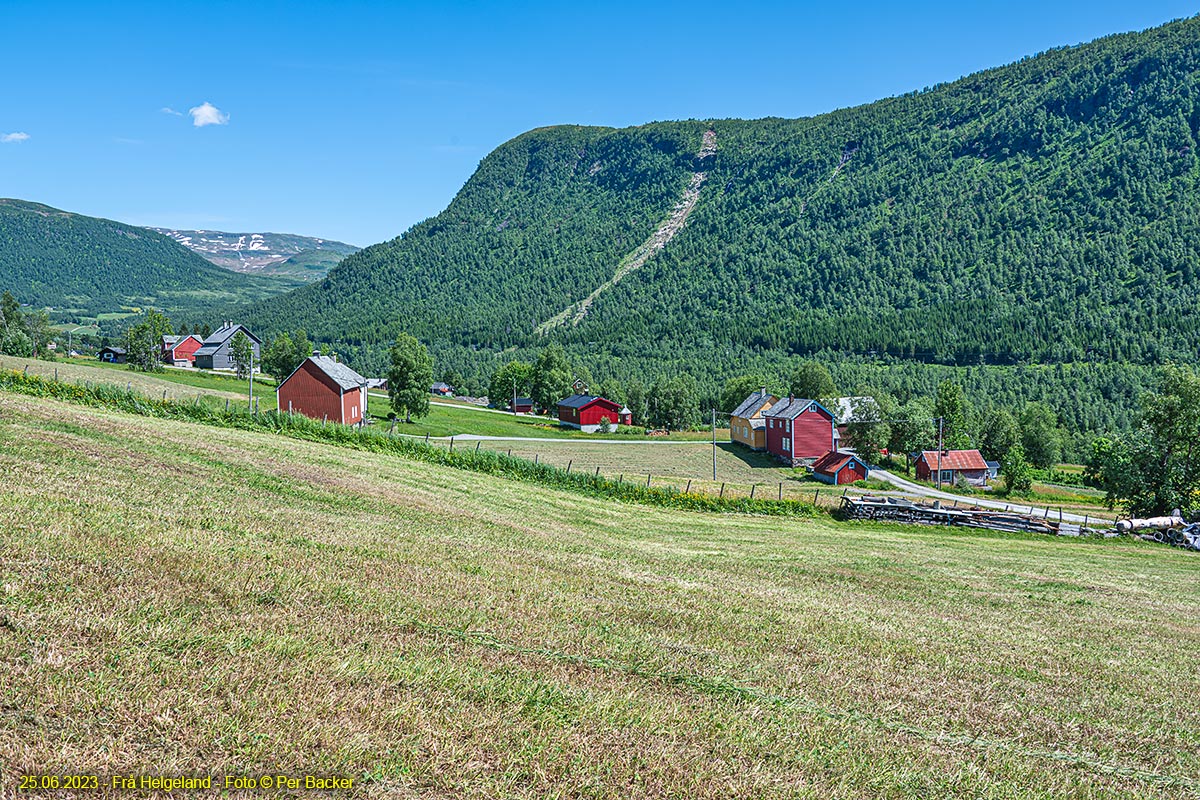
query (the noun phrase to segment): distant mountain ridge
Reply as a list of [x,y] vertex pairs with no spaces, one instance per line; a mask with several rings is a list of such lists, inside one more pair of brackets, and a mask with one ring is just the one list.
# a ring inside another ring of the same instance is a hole
[[319,279],[346,256],[358,252],[361,248],[341,242],[314,237],[267,232],[259,233],[235,233],[207,230],[181,230],[155,227],[150,229],[169,237],[212,263],[230,270],[254,275],[275,276],[288,276],[303,282]]
[[16,199],[0,199],[0,289],[10,290],[24,304],[53,307],[58,318],[84,317],[106,312],[151,306],[173,313],[201,314],[216,308],[234,308],[278,293],[288,287],[261,278],[236,274],[216,266],[167,237],[149,229],[61,210],[39,203]]

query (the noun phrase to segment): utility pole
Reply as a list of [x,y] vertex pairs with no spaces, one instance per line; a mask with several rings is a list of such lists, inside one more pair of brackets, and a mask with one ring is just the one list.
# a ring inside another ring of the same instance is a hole
[[939,416],[937,419],[938,425],[937,475],[935,484],[940,490],[941,486],[943,439],[943,429],[944,417]]
[[254,358],[253,343],[251,343],[249,365],[249,389],[248,402],[251,407],[253,406],[253,388],[254,366]]
[[717,468],[716,463],[716,412],[714,407],[712,410],[712,452],[713,474],[713,481],[716,481]]
[[516,384],[516,380],[514,377],[513,382],[512,409],[513,409],[514,416],[517,415],[517,405]]

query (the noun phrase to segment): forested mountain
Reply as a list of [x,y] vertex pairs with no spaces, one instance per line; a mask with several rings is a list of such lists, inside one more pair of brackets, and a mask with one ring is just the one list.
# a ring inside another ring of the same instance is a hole
[[171,311],[233,306],[268,296],[284,289],[268,280],[239,275],[216,266],[167,237],[148,229],[76,214],[22,200],[0,199],[0,289],[10,290],[23,304],[54,307],[59,318],[151,305]]
[[[1054,51],[919,92],[807,119],[724,120],[657,123],[630,129],[555,127],[525,133],[491,153],[445,211],[397,238],[347,258],[321,282],[256,308],[266,327],[302,326],[318,339],[338,343],[367,360],[402,329],[428,342],[437,360],[469,375],[549,341],[560,341],[598,377],[643,377],[683,368],[710,380],[816,353],[831,361],[905,361],[965,365],[1156,363],[1170,359],[1195,362],[1200,343],[1200,226],[1200,18]],[[657,231],[699,187],[684,224],[620,281],[604,286],[653,242]],[[707,130],[716,152],[701,150]]]

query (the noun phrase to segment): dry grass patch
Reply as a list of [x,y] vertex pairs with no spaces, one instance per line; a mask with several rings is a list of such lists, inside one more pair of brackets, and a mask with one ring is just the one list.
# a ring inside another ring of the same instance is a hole
[[1094,542],[676,512],[606,502],[395,458],[254,433],[160,421],[0,394],[0,571],[0,758],[7,772],[54,770],[117,772],[317,771],[354,775],[364,795],[517,797],[1064,797],[1188,796],[1196,791],[1200,730],[1196,560],[1181,552],[1128,542]]

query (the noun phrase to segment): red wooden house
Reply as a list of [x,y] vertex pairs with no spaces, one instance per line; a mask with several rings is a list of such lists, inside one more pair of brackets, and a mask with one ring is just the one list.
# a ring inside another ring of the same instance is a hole
[[832,451],[817,459],[813,466],[813,478],[834,485],[848,484],[868,478],[869,468],[857,455]]
[[574,394],[558,402],[557,407],[560,426],[577,428],[586,432],[595,432],[599,430],[603,419],[607,418],[612,426],[631,424],[631,410],[622,407],[616,403],[603,397],[579,394]]
[[789,397],[779,401],[763,412],[762,416],[766,421],[766,450],[791,466],[810,464],[818,458],[835,449],[835,418],[831,412],[815,400]]
[[183,336],[164,336],[162,342],[162,350],[161,357],[163,362],[177,366],[190,366],[194,365],[196,351],[203,345],[203,341],[198,337],[190,334]]
[[367,412],[367,380],[349,367],[328,356],[315,355],[307,359],[280,384],[277,390],[277,401],[280,412],[299,413],[312,418],[350,425],[361,423]]
[[942,470],[940,483],[956,483],[960,476],[973,485],[985,486],[988,475],[988,465],[978,449],[970,450],[946,450],[941,452],[940,459],[938,451],[924,451],[918,458],[915,463],[917,479],[936,482],[938,469]]

